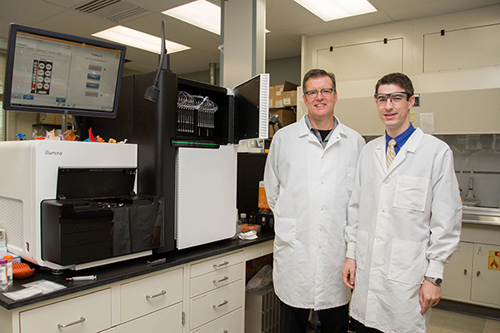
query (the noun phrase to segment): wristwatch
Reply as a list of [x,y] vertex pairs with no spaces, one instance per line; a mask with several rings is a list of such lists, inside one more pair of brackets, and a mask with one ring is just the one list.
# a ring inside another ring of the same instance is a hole
[[424,279],[429,282],[433,284],[438,287],[441,286],[443,280],[441,278],[429,277],[425,276]]

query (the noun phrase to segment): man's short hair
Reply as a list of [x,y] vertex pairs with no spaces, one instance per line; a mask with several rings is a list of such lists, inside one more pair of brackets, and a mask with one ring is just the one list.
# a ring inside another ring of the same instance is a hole
[[306,83],[309,79],[313,78],[328,77],[331,79],[332,83],[332,87],[335,92],[336,90],[336,82],[335,75],[322,69],[311,69],[304,76],[302,85],[303,93],[305,93],[306,87]]
[[414,90],[412,82],[408,76],[402,73],[389,73],[377,81],[375,88],[375,94],[377,94],[378,90],[381,85],[387,85],[394,84],[399,86],[404,89],[404,91],[412,95],[409,96],[414,96]]

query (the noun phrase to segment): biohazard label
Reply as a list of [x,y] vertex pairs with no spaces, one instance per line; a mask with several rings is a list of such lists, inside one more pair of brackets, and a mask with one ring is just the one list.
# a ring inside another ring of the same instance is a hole
[[489,270],[493,270],[500,271],[500,251],[489,251],[488,262],[488,268]]

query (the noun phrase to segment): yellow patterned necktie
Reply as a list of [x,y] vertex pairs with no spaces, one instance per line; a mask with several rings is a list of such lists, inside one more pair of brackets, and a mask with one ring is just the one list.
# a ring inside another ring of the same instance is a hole
[[394,159],[396,155],[394,147],[396,145],[396,141],[393,139],[391,139],[388,143],[388,145],[386,155],[386,162],[387,168],[388,170],[390,166]]

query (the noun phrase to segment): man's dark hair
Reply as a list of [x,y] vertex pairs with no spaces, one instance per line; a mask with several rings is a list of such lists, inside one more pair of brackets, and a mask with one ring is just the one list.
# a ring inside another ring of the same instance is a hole
[[375,88],[375,94],[377,94],[378,90],[381,85],[387,85],[394,84],[399,86],[404,89],[404,91],[408,93],[412,96],[414,95],[414,90],[412,82],[407,75],[406,75],[402,73],[389,73],[377,81]]
[[303,79],[302,88],[304,94],[306,91],[306,83],[309,79],[313,78],[328,77],[331,79],[332,83],[332,87],[335,92],[336,90],[336,82],[335,75],[322,69],[310,69],[305,75]]

